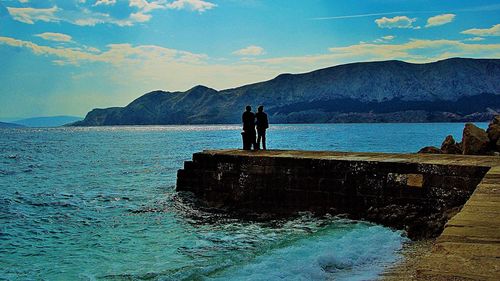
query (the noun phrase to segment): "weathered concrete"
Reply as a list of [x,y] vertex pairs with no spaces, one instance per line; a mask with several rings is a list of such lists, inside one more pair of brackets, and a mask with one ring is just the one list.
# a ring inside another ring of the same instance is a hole
[[425,277],[429,279],[438,280],[460,279],[467,280],[500,280],[500,162],[498,156],[496,165],[490,169],[460,212],[448,221],[444,230],[437,240],[430,254],[421,259],[417,266],[417,276]]
[[[412,154],[355,153],[296,151],[259,151],[224,150],[197,152],[178,174],[177,190],[193,192],[201,200],[210,204],[248,212],[260,212],[264,211],[283,212],[301,210],[327,211],[350,214],[354,218],[360,218],[407,230],[410,236],[418,238],[440,235],[444,222],[448,221],[444,230],[437,240],[430,253],[417,261],[415,279],[444,280],[500,280],[499,266],[500,260],[500,157]],[[449,220],[463,206],[462,210]]]

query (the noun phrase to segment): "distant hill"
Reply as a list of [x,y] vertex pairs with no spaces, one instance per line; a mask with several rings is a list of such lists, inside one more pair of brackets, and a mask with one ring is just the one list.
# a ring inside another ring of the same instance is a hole
[[56,127],[82,120],[82,118],[81,117],[69,116],[51,116],[47,117],[38,117],[30,118],[14,121],[12,123],[20,124],[27,127]]
[[185,92],[174,92],[156,91],[145,94],[125,107],[116,107],[104,109],[95,109],[88,113],[84,120],[73,124],[79,126],[168,124],[239,123],[244,106],[248,104],[255,106],[263,103],[272,123],[317,123],[340,122],[416,122],[475,121],[490,120],[493,114],[500,110],[500,59],[476,59],[454,58],[426,64],[415,64],[398,61],[391,61],[356,63],[336,66],[302,74],[282,74],[271,80],[220,91],[203,86],[197,86]]
[[13,128],[24,127],[24,126],[17,124],[12,123],[0,122],[0,128]]

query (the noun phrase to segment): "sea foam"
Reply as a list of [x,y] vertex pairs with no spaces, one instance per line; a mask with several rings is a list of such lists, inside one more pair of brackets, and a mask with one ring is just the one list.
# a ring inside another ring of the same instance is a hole
[[407,239],[399,232],[380,226],[363,223],[356,223],[351,229],[339,229],[336,223],[315,233],[265,252],[244,264],[233,266],[210,280],[374,280],[382,272],[386,266],[394,264],[400,259],[398,253]]

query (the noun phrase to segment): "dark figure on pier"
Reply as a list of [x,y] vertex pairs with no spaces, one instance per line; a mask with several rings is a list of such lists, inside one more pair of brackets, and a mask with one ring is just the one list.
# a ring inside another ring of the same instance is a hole
[[251,150],[252,146],[256,149],[256,141],[255,120],[255,115],[251,110],[251,106],[246,106],[246,111],[242,114],[243,130],[242,134],[243,140],[243,149],[247,150]]
[[263,150],[266,150],[266,129],[269,128],[269,124],[267,114],[263,111],[264,107],[262,105],[258,107],[258,111],[255,115],[257,122],[256,121],[257,133],[258,137],[257,138],[257,149],[259,149],[261,140],[262,140],[262,146]]

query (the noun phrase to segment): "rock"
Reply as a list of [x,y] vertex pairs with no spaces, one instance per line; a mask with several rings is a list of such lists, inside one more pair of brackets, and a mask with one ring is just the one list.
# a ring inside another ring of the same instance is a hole
[[496,144],[497,141],[500,140],[500,125],[490,125],[487,131],[488,137],[490,141],[492,144]]
[[433,146],[428,146],[419,150],[418,153],[422,153],[435,154],[440,154],[444,153],[438,148]]
[[491,124],[500,125],[500,115],[496,115],[491,122]]
[[487,131],[488,137],[490,140],[490,147],[498,152],[500,152],[500,115],[496,115],[493,119],[489,124]]
[[489,145],[490,141],[486,132],[482,129],[478,127],[471,123],[467,123],[463,131],[462,146],[464,156],[465,155],[479,155],[486,154],[489,150]]
[[447,154],[462,154],[462,148],[455,141],[453,137],[454,136],[448,135],[443,142],[441,146],[441,149],[442,153]]
[[490,123],[487,130],[488,137],[492,145],[493,148],[497,142],[500,138],[500,115],[498,115],[494,117],[494,118]]
[[486,131],[470,123],[465,124],[462,141],[457,143],[451,135],[448,135],[443,142],[440,149],[432,146],[428,146],[421,149],[418,153],[447,154],[481,155],[497,155],[500,151],[500,115],[495,115],[490,123]]

